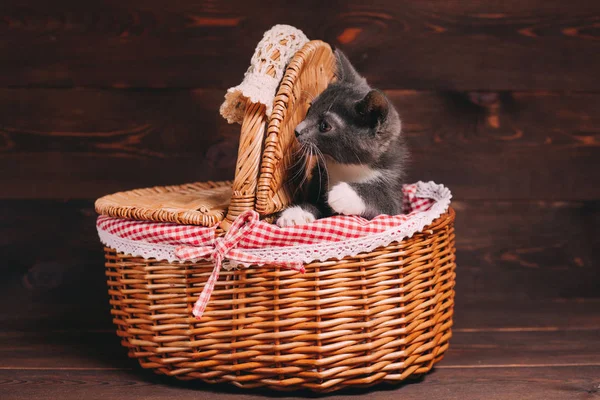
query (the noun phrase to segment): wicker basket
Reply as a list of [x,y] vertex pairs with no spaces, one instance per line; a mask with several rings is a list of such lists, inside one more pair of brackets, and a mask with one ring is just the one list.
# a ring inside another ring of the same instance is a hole
[[[305,274],[272,266],[252,267],[222,272],[203,317],[197,321],[192,315],[192,306],[214,268],[210,261],[194,263],[172,263],[135,257],[105,247],[106,269],[113,320],[130,357],[138,359],[142,367],[182,379],[200,379],[210,383],[227,382],[246,388],[265,386],[280,390],[304,388],[324,392],[351,386],[366,386],[381,382],[397,382],[428,371],[444,356],[451,334],[455,279],[454,210],[450,210],[421,232],[406,240],[338,261],[315,262],[305,266]],[[242,130],[235,182],[213,182],[139,190],[115,194],[98,200],[96,209],[102,214],[119,217],[202,225],[210,225],[222,220],[224,230],[243,210],[256,209],[265,217],[280,210],[289,202],[290,190],[286,186],[286,171],[293,162],[293,128],[305,115],[310,100],[321,92],[334,77],[335,59],[329,45],[313,40],[298,52],[287,69],[274,104],[273,113],[267,122],[263,107],[248,104]]]

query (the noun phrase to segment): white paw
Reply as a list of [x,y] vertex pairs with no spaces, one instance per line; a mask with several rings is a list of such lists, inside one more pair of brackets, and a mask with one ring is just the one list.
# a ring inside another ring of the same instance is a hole
[[360,196],[345,182],[342,182],[332,187],[328,194],[328,204],[336,213],[346,215],[360,215],[364,213],[366,209],[366,205]]
[[280,227],[287,227],[291,226],[307,224],[315,221],[314,215],[298,206],[293,206],[283,211],[280,217],[277,219],[276,224]]

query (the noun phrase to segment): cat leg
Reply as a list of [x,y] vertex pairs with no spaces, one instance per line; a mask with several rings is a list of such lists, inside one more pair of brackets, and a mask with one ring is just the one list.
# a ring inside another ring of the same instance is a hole
[[280,215],[276,222],[277,225],[281,227],[286,227],[298,225],[302,225],[310,223],[321,217],[321,214],[319,210],[316,206],[309,204],[303,204],[291,206],[284,210]]
[[334,186],[328,193],[327,202],[334,212],[344,215],[361,215],[366,211],[367,207],[363,199],[362,198],[351,185],[345,182],[340,182]]
[[371,219],[380,214],[394,215],[402,213],[400,198],[395,196],[401,196],[401,191],[397,191],[382,182],[372,183],[351,183],[341,182],[333,187],[328,194],[327,202],[334,212],[344,215],[358,215],[368,219]]

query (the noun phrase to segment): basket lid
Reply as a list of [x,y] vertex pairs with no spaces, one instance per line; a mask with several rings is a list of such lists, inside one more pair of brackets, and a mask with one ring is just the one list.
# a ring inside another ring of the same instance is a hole
[[222,221],[229,205],[231,196],[231,181],[223,182],[201,182],[175,186],[154,187],[121,192],[105,196],[98,199],[95,204],[95,208],[98,214],[127,219],[175,223],[193,225],[212,226]]

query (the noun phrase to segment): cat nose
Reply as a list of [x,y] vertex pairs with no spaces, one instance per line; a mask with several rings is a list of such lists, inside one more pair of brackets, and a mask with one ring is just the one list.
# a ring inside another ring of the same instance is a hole
[[306,128],[306,121],[302,121],[296,126],[294,131],[296,138],[297,138],[302,135],[302,131]]

